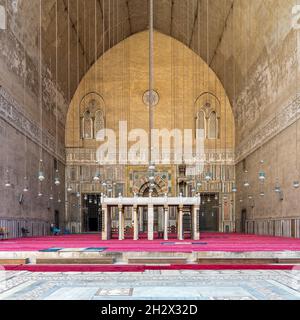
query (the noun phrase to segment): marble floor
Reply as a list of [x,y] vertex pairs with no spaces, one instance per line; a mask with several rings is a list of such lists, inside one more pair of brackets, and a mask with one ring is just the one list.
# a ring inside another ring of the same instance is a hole
[[158,300],[162,299],[173,300],[179,299],[194,300],[300,300],[300,271],[261,271],[257,270],[245,271],[149,271],[138,273],[80,273],[76,272],[62,273],[31,273],[27,271],[15,272],[0,270],[0,300],[115,300],[124,299],[128,300],[151,299]]

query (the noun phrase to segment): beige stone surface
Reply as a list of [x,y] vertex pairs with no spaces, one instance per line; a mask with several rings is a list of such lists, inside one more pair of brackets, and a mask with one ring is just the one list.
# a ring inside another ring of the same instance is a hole
[[[96,92],[101,95],[105,103],[106,127],[118,132],[120,120],[128,122],[128,131],[139,128],[149,132],[148,109],[143,100],[143,93],[149,89],[149,76],[148,63],[149,57],[148,32],[142,32],[131,37],[116,46],[105,54],[89,71],[82,80],[71,102],[67,117],[66,130],[66,147],[94,147],[98,145],[95,140],[90,141],[80,139],[79,120],[79,105],[84,96],[91,92]],[[220,137],[215,146],[215,140],[206,140],[206,149],[234,149],[234,122],[230,104],[222,85],[213,72],[196,54],[178,41],[156,31],[154,39],[155,45],[154,68],[154,89],[158,92],[160,100],[154,111],[154,128],[171,130],[176,128],[181,130],[188,129],[195,129],[196,103],[199,96],[206,92],[212,93],[220,100],[221,106],[220,110],[221,128]]]
[[[241,209],[247,209],[249,219],[276,219],[281,223],[284,219],[288,230],[290,221],[287,217],[299,219],[298,191],[292,188],[292,183],[297,174],[296,165],[295,130],[294,120],[299,103],[296,99],[299,83],[299,44],[298,33],[292,29],[292,8],[298,1],[258,0],[213,0],[207,1],[155,0],[155,25],[157,41],[155,62],[157,66],[155,87],[161,94],[160,104],[156,108],[155,125],[190,127],[193,123],[193,99],[208,86],[211,91],[215,88],[215,73],[220,81],[216,80],[218,94],[225,97],[226,91],[228,108],[222,108],[223,112],[232,106],[234,121],[228,120],[228,128],[235,127],[235,132],[227,133],[230,144],[235,137],[236,158],[237,162],[236,173],[240,193],[235,197],[244,199],[243,205],[237,204],[236,212],[238,226]],[[122,0],[110,2],[106,0],[94,1],[73,1],[58,1],[57,30],[56,29],[56,0],[43,0],[42,4],[43,114],[44,131],[54,136],[56,107],[59,121],[58,134],[60,148],[64,146],[66,113],[71,99],[72,107],[80,96],[79,91],[73,96],[79,86],[83,92],[84,82],[91,90],[94,76],[98,85],[105,83],[103,88],[93,88],[103,92],[107,109],[108,126],[115,127],[119,118],[128,120],[132,129],[138,122],[141,127],[147,128],[146,116],[147,110],[140,97],[147,88],[147,53],[146,32],[139,33],[147,29],[147,0]],[[39,125],[39,0],[4,1],[0,0],[0,5],[8,4],[8,32],[0,30],[0,84],[22,107],[27,116]],[[22,130],[6,129],[4,123],[1,129],[1,150],[9,148],[9,163],[16,179],[22,180],[23,165],[21,151],[24,147]],[[39,218],[39,212],[46,210],[35,203],[35,191],[29,201],[35,209],[27,209],[21,214],[16,201],[20,191],[16,189],[7,197],[1,192],[3,206],[1,216],[25,216],[35,212],[35,217]],[[267,177],[265,199],[260,199],[258,195],[258,182],[259,160],[263,156]],[[242,161],[245,157],[249,170],[250,190],[243,190]],[[280,202],[272,192],[277,176],[281,185],[284,197]],[[27,158],[32,165],[30,175],[36,177],[36,150]],[[74,141],[69,135],[66,146],[83,147],[76,135]],[[206,84],[205,61],[210,67],[210,85]],[[255,202],[254,210],[246,200],[249,194],[253,194]],[[7,164],[2,156],[0,162],[2,174]],[[177,68],[171,69],[172,48]],[[52,162],[55,150],[44,156]],[[78,133],[78,127],[68,119],[68,124]],[[52,219],[52,213],[45,214],[47,220]],[[262,156],[256,148],[262,144]],[[29,148],[38,149],[34,142]],[[268,130],[261,129],[270,123]],[[85,147],[95,147],[92,142]],[[196,54],[189,51],[189,46]]]

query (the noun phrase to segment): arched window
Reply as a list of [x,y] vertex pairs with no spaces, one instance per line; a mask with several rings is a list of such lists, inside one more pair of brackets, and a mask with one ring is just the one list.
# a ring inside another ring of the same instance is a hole
[[105,128],[105,123],[104,116],[102,110],[97,110],[95,114],[94,129],[94,137],[96,140],[97,136],[97,133]]
[[93,122],[91,118],[90,112],[88,111],[86,111],[83,116],[82,121],[83,125],[82,126],[82,135],[83,139],[92,139],[93,137]]
[[214,95],[210,93],[206,92],[199,96],[195,104],[196,110],[196,129],[204,129],[205,135],[205,139],[219,139],[220,133],[219,134],[220,112],[220,102],[218,98]]
[[211,139],[217,139],[218,135],[218,131],[217,116],[215,111],[211,112],[208,121],[208,138]]
[[80,103],[80,127],[81,139],[88,140],[97,138],[97,134],[100,130],[105,128],[105,106],[103,98],[99,94],[91,92],[83,97]]
[[196,120],[196,129],[199,130],[203,130],[203,135],[205,138],[206,134],[206,125],[205,121],[206,122],[204,110],[203,112],[202,110],[198,112]]
[[205,130],[205,115],[203,111],[200,111],[198,114],[197,123],[197,127],[198,129],[202,129]]

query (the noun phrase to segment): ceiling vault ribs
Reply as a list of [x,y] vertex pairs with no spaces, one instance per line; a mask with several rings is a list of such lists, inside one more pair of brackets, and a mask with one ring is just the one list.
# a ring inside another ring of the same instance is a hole
[[129,0],[127,0],[126,3],[128,14],[128,18],[129,26],[130,34],[132,34],[132,24],[130,14],[129,4]]
[[67,16],[70,21],[72,28],[74,31],[76,35],[76,40],[78,37],[78,42],[80,46],[83,56],[87,63],[88,63],[88,61],[87,56],[85,51],[84,46],[81,41],[80,36],[76,27],[75,24],[71,18],[70,14],[68,13],[70,12],[68,7],[65,1],[66,0],[63,0],[63,3],[65,12],[67,12]]
[[212,57],[210,61],[207,61],[208,65],[211,66],[219,48],[222,42],[224,35],[225,32],[227,28],[227,24],[230,16],[233,11],[234,4],[234,0],[230,0],[232,1],[230,8],[226,17],[222,33],[217,44],[216,49],[215,49]]
[[103,21],[104,17],[104,14],[102,6],[100,0],[97,0],[97,2],[100,8],[102,19]]
[[199,0],[197,1],[197,5],[194,15],[194,19],[193,26],[190,39],[189,43],[189,47],[191,47],[192,42],[195,29],[198,18],[199,8],[199,4],[201,0]]
[[172,0],[171,3],[171,14],[170,29],[170,36],[172,36],[173,32],[173,27],[174,11],[174,6],[175,0]]
[[[105,41],[104,39],[106,35],[106,31],[104,29],[103,32],[101,36],[101,39],[97,45],[97,53],[100,47],[102,43],[103,47],[105,45]],[[102,25],[104,21],[104,12],[103,7],[100,0],[97,0],[97,2],[100,8],[102,19]],[[105,48],[103,48],[103,51],[105,51]],[[106,29],[106,26],[103,27]]]
[[[114,45],[135,34],[147,30],[147,0],[77,0],[62,0],[59,9],[59,34],[61,42],[60,48],[66,62],[68,51],[67,43],[66,22],[69,23],[71,40],[71,53],[78,50],[79,57],[80,77],[87,73],[86,69],[92,65]],[[206,0],[155,0],[155,29],[159,32],[169,36],[184,44],[201,57],[207,63],[218,71],[218,60],[227,38],[231,22],[236,6],[235,0],[208,0],[211,8],[209,12],[209,35],[211,43],[209,58],[205,58],[205,46],[200,44],[206,40],[205,27],[206,23],[205,6]],[[45,16],[46,30],[49,34],[49,39],[55,41],[55,25],[49,19],[53,19],[54,9],[50,3],[44,11]],[[50,48],[48,61],[55,60],[55,53],[49,42],[45,48]],[[109,32],[117,36],[116,41],[110,43]],[[97,43],[93,51],[93,34]],[[72,88],[72,94],[77,84],[75,78]],[[84,28],[86,21],[91,29]],[[86,4],[86,10],[83,12],[83,4]],[[94,21],[96,21],[95,32],[93,30]],[[62,73],[67,66],[62,65]],[[187,1],[186,9],[182,4]],[[90,49],[86,38],[90,41]],[[46,41],[48,34],[44,34]],[[78,8],[75,4],[80,3]],[[114,14],[115,10],[118,18]],[[115,4],[112,6],[108,3]],[[75,73],[75,69],[71,71]]]

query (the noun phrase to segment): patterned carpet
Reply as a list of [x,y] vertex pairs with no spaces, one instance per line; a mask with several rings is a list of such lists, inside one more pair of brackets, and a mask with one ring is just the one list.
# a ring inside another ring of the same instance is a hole
[[150,241],[143,239],[136,241],[128,239],[122,241],[116,240],[102,241],[100,235],[96,234],[86,234],[39,237],[32,237],[17,239],[12,239],[0,241],[0,251],[30,251],[51,250],[51,248],[67,249],[70,248],[79,248],[93,250],[93,248],[105,248],[105,251],[116,252],[137,252],[141,251],[148,252],[189,252],[212,251],[237,252],[242,252],[247,251],[251,252],[256,251],[300,251],[300,239],[285,238],[277,237],[248,235],[236,234],[206,233],[201,233],[201,241],[195,241],[188,239],[181,241],[174,239],[167,241],[161,239],[157,239]]

